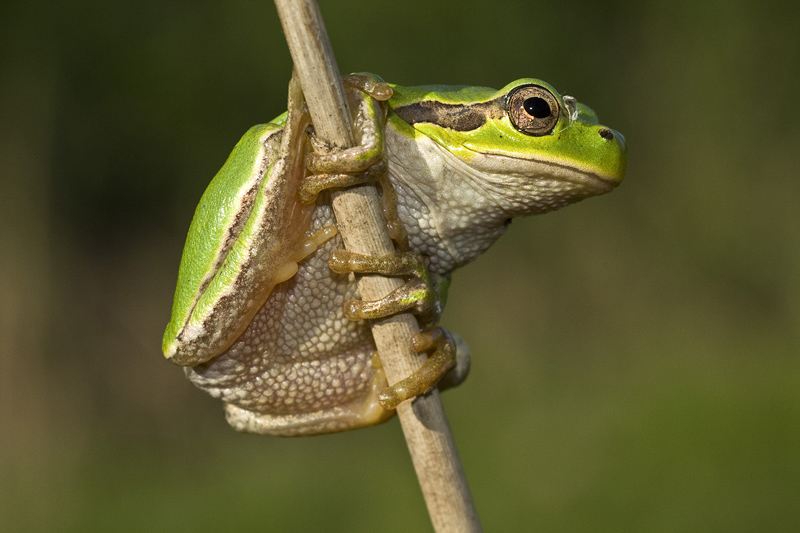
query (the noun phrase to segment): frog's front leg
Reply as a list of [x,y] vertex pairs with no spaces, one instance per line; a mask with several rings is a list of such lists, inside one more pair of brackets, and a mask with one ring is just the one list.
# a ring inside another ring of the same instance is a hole
[[[298,189],[298,201],[302,204],[313,202],[321,191],[330,188],[345,187],[371,181],[379,181],[382,188],[383,211],[389,235],[403,251],[408,248],[407,235],[397,214],[397,198],[386,174],[387,169],[384,153],[384,128],[387,108],[383,102],[391,96],[391,87],[370,76],[350,76],[345,78],[350,106],[354,111],[353,122],[357,138],[357,146],[341,151],[328,151],[311,137],[318,150],[306,156],[306,165],[309,172]],[[332,255],[329,265],[337,273],[364,273],[413,277],[404,286],[379,300],[366,302],[351,300],[345,304],[344,313],[347,318],[354,320],[379,318],[406,311],[419,315],[423,323],[435,323],[442,311],[441,301],[431,282],[427,267],[421,256],[409,253],[396,253],[378,259],[337,249]],[[458,370],[450,374],[447,386],[454,386],[464,380],[469,367],[469,353],[462,340],[458,348],[449,333],[439,327],[414,335],[411,346],[418,352],[434,351],[422,368],[409,377],[380,392],[380,404],[387,409],[393,409],[401,402],[424,393],[438,383],[447,372],[455,366],[458,358],[461,362]]]
[[398,217],[396,195],[386,176],[385,141],[384,130],[387,112],[386,102],[392,95],[392,89],[376,77],[364,75],[351,75],[343,77],[352,114],[352,120],[356,137],[356,146],[342,150],[334,150],[318,141],[312,129],[308,132],[315,150],[306,156],[308,175],[304,177],[297,191],[297,201],[302,205],[313,203],[321,192],[328,189],[347,187],[369,182],[379,182],[382,190],[382,207],[389,237],[403,250],[407,249],[407,235]]
[[377,180],[386,173],[386,164],[384,158],[384,127],[388,106],[382,101],[391,97],[391,89],[384,83],[379,83],[373,78],[365,76],[347,76],[343,78],[347,89],[348,102],[353,113],[352,120],[356,137],[356,145],[350,148],[339,150],[333,149],[319,141],[311,127],[308,132],[315,150],[306,156],[306,165],[308,172],[297,192],[298,201],[302,204],[307,204],[315,201],[319,193],[326,189],[345,187]]

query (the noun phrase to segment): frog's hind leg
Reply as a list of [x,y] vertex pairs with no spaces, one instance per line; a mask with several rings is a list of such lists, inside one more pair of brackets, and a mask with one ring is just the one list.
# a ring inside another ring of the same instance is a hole
[[229,403],[225,405],[226,419],[231,426],[238,431],[257,434],[290,437],[332,433],[379,424],[389,419],[394,415],[394,411],[385,409],[379,404],[379,392],[386,389],[387,383],[382,369],[376,367],[371,389],[367,395],[347,403],[306,413],[284,414],[259,413]]
[[[376,319],[407,311],[421,316],[421,323],[436,323],[442,309],[442,298],[439,291],[447,284],[447,278],[437,288],[431,281],[431,277],[422,257],[412,253],[396,253],[381,257],[374,257],[336,249],[329,260],[329,267],[336,273],[366,273],[408,277],[413,278],[398,289],[378,300],[371,301],[349,300],[344,304],[344,315],[351,320]],[[449,376],[443,388],[457,385],[465,379],[469,369],[469,350],[461,338],[450,334],[444,328],[435,327],[416,334],[412,339],[412,348],[418,353],[433,352],[422,367],[409,377],[381,391],[380,396],[381,405],[387,409],[393,409],[402,402],[424,393],[438,383],[445,375]]]
[[436,323],[442,311],[442,298],[433,283],[424,260],[420,255],[408,252],[390,254],[382,257],[375,257],[339,249],[333,252],[329,260],[329,267],[336,273],[380,274],[387,276],[402,276],[411,278],[407,283],[379,300],[370,301],[350,300],[345,303],[344,310],[345,316],[352,320],[375,319],[409,311],[420,317],[423,323]]
[[408,377],[382,390],[379,396],[381,405],[387,409],[394,409],[402,402],[423,394],[438,384],[441,390],[456,386],[462,382],[468,374],[470,363],[470,353],[463,340],[440,327],[435,327],[416,334],[412,338],[412,347],[416,353],[433,351],[422,367]]

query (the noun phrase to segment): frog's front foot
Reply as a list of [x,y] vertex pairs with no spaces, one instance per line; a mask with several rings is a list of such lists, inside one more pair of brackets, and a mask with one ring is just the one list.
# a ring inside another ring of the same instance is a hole
[[352,111],[356,146],[346,149],[335,149],[319,141],[311,128],[308,135],[315,150],[306,156],[306,165],[308,172],[298,188],[297,198],[300,204],[313,203],[321,191],[328,189],[346,187],[378,180],[386,173],[387,167],[384,154],[384,127],[387,111],[386,101],[392,94],[391,88],[386,84],[368,76],[349,76],[344,78],[348,100]]
[[[300,204],[305,205],[315,202],[319,194],[326,189],[341,188],[377,181],[386,173],[386,162],[378,159],[365,161],[365,168],[359,168],[355,167],[338,173],[331,171],[323,172],[320,166],[313,164],[309,164],[309,169],[312,173],[305,177],[298,188],[297,199]],[[314,161],[310,155],[306,158],[310,161]]]
[[[370,301],[348,300],[344,306],[344,315],[351,320],[376,319],[407,311],[423,316],[423,323],[435,322],[441,312],[441,301],[437,291],[433,288],[427,268],[422,257],[412,253],[397,253],[382,257],[374,257],[336,249],[329,260],[329,265],[335,273],[363,273],[413,277],[405,285],[378,300]],[[412,339],[412,348],[418,353],[434,351],[422,367],[409,377],[381,391],[379,398],[381,405],[387,409],[394,409],[401,402],[424,393],[437,384],[447,374],[445,388],[457,385],[465,378],[469,368],[469,352],[465,344],[458,338],[458,343],[444,328],[436,327],[417,334]]]

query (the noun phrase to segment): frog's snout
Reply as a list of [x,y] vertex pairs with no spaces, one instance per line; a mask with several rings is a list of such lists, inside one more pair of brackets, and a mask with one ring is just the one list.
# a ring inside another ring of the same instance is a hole
[[610,176],[616,185],[623,181],[627,164],[627,150],[625,137],[621,133],[606,127],[601,127],[597,132],[600,137],[606,142],[611,144],[607,145],[613,154],[616,154],[611,158],[615,160],[612,165],[613,169],[610,173]]

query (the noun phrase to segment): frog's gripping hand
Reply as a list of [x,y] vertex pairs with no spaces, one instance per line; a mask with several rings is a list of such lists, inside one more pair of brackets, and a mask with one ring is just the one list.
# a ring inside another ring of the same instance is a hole
[[320,192],[327,189],[345,187],[378,180],[387,170],[384,154],[384,129],[387,113],[387,106],[385,102],[392,94],[391,88],[386,84],[366,76],[351,76],[342,78],[346,85],[346,92],[352,115],[356,145],[350,148],[338,150],[321,142],[311,127],[308,132],[314,150],[306,156],[307,175],[299,187],[297,196],[300,204],[313,203]]

